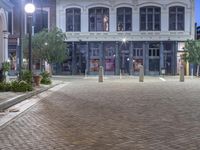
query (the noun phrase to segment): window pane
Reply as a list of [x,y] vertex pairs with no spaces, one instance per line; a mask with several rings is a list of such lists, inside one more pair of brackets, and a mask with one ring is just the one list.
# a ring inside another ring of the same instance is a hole
[[76,8],[72,8],[70,9],[66,9],[66,31],[80,31],[80,9]]
[[159,59],[149,59],[149,71],[159,71],[160,69],[159,68],[160,64]]
[[98,8],[94,8],[90,9],[89,14],[90,18],[89,16],[89,31],[108,31],[109,29],[109,10],[110,9],[106,8],[96,7]]

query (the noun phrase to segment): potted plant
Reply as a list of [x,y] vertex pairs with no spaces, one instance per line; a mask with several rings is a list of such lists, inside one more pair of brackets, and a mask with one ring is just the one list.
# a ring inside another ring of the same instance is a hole
[[34,82],[36,86],[40,86],[41,80],[42,80],[42,76],[38,75],[34,75],[33,78]]

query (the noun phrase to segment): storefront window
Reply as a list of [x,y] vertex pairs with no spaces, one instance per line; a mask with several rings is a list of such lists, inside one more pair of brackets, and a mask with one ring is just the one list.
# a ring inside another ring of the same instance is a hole
[[139,69],[140,65],[143,65],[143,46],[142,42],[136,42],[138,43],[134,43],[133,54],[133,71],[135,72],[139,72]]
[[129,60],[130,62],[129,55],[129,43],[122,43],[120,46],[120,56],[121,70],[123,74],[129,74]]
[[93,72],[98,72],[99,68],[99,64],[100,60],[99,55],[100,57],[100,47],[101,49],[100,43],[99,43],[93,42],[95,43],[90,43],[90,71]]
[[160,44],[158,43],[150,43],[149,46],[149,71],[155,72],[159,72],[160,70]]
[[112,72],[114,73],[115,63],[115,43],[104,43],[104,47],[105,61],[105,71]]

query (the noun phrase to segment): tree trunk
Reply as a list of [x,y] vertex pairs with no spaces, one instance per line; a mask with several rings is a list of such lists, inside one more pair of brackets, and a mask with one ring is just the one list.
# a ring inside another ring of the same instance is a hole
[[199,77],[199,71],[200,65],[198,63],[197,68],[197,77]]

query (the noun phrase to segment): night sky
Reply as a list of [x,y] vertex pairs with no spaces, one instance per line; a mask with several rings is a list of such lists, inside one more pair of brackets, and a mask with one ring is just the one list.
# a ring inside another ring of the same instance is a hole
[[196,0],[196,5],[195,3],[196,9],[195,7],[196,15],[195,13],[196,17],[196,21],[199,26],[200,26],[200,0]]

